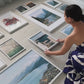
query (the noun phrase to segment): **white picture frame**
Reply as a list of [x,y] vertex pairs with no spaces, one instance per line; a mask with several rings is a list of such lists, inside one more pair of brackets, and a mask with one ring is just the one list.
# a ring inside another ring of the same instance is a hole
[[1,44],[0,45],[0,51],[11,60],[12,59],[25,50],[25,48],[13,39],[11,37],[10,39],[6,41]]
[[0,39],[4,37],[4,35],[1,31],[0,34]]
[[66,25],[61,29],[58,31],[66,36],[70,35],[73,30],[73,27],[70,25]]
[[40,32],[37,33],[30,37],[29,40],[39,48],[44,51],[46,50],[50,50],[51,49],[59,43],[55,41],[57,40],[56,39],[50,35],[45,33],[45,32],[40,31]]
[[1,16],[0,17],[0,26],[8,32],[11,33],[15,32],[16,30],[22,27],[27,24],[27,21],[17,15],[11,11],[10,11],[6,13]]
[[22,15],[26,18],[29,19],[38,25],[39,25],[46,30],[50,32],[51,32],[59,26],[64,22],[64,15],[48,7],[44,5],[39,5],[39,6],[35,8],[30,11],[29,11]]
[[[36,51],[32,49],[30,50],[29,50],[27,54],[26,54],[21,58],[9,67],[3,72],[2,73],[0,76],[0,82],[4,84],[7,84],[5,83],[10,84],[8,83],[13,84],[18,84],[16,83],[21,84],[21,83],[24,84],[24,83],[31,84],[40,84],[40,82],[44,82],[44,84],[52,84],[57,78],[57,77],[61,75],[62,71],[62,70],[48,60],[41,55]],[[42,78],[45,77],[44,73],[46,74],[48,78],[44,79]],[[15,69],[16,71],[13,70]]]
[[3,61],[0,57],[0,71],[3,69],[7,66],[5,62],[3,62]]
[[51,7],[55,8],[61,4],[63,3],[57,0],[46,0],[44,3]]
[[67,3],[63,3],[56,8],[56,9],[61,12],[64,13],[65,8],[70,4]]

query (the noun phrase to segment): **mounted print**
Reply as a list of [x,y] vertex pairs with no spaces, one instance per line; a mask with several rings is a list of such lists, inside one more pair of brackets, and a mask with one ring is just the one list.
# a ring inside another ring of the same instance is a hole
[[4,37],[4,33],[3,35],[0,31],[0,39]]
[[67,4],[62,4],[56,8],[59,10],[59,11],[64,13],[65,8],[69,5]]
[[10,11],[11,12],[8,12],[4,14],[0,17],[0,26],[4,29],[10,33],[12,33],[23,26],[27,24],[27,21],[23,19],[17,15]]
[[31,1],[27,3],[26,2],[26,7],[27,5],[30,9],[31,8],[35,6],[37,5]]
[[25,50],[23,46],[22,46],[14,40],[12,38],[8,40],[0,45],[0,51],[10,59],[14,58],[16,56],[21,53],[21,52]]
[[44,3],[54,8],[55,8],[61,4],[63,3],[57,0],[46,0]]
[[70,35],[73,30],[73,27],[71,25],[67,25],[62,29],[61,28],[60,32],[67,36],[68,35]]
[[25,56],[20,59],[7,69],[1,74],[0,75],[0,83],[5,84],[52,84],[57,77],[62,73],[62,70],[57,67],[57,66],[53,64],[49,61],[44,58],[35,51],[34,50],[30,50]]
[[59,43],[55,41],[57,40],[56,39],[45,33],[41,31],[31,37],[29,40],[31,41],[37,46],[44,51],[52,48]]
[[39,6],[35,8],[30,11],[29,11],[22,15],[26,18],[29,19],[39,25],[45,29],[50,32],[52,31],[64,22],[64,16],[60,13],[44,5],[39,5]]
[[0,71],[6,67],[7,66],[0,58]]
[[28,10],[27,8],[23,6],[20,6],[16,8],[18,11],[22,13]]

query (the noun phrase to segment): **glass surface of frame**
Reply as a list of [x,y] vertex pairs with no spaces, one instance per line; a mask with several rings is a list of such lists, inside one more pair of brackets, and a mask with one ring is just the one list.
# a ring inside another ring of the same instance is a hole
[[63,14],[60,13],[44,5],[39,5],[39,6],[35,8],[30,11],[29,11],[22,15],[26,18],[29,19],[34,22],[38,25],[39,25],[43,28],[50,32],[51,32],[59,26],[64,22],[64,18]]
[[13,39],[12,38],[6,41],[0,45],[0,51],[10,59],[12,59],[13,58],[19,54],[24,50],[25,50],[23,46],[22,46]]
[[20,59],[7,69],[3,72],[0,74],[0,83],[5,84],[52,84],[57,77],[62,73],[62,70],[57,67],[57,66],[53,64],[49,61],[40,55],[35,51],[34,50],[30,50],[29,52]]
[[58,42],[56,42],[56,39],[49,35],[41,31],[32,36],[29,40],[33,43],[38,47],[43,50],[43,51],[48,50],[52,48],[58,44]]

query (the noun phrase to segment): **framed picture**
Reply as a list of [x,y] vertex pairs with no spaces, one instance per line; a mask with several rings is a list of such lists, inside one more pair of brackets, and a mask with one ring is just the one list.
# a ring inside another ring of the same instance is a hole
[[60,12],[64,13],[65,8],[70,4],[62,4],[57,7],[57,8]]
[[4,14],[0,17],[0,26],[3,26],[1,27],[10,33],[12,33],[23,26],[27,24],[27,21],[23,19],[17,15],[10,11],[11,12],[8,12]]
[[44,3],[54,8],[55,8],[61,4],[63,3],[57,0],[46,0]]
[[0,45],[0,51],[3,53],[10,59],[14,58],[16,56],[24,50],[25,50],[23,46],[22,46],[13,39],[12,38],[8,40]]
[[26,6],[28,6],[30,8],[34,7],[35,5],[36,7],[36,3],[34,3],[31,1],[27,3],[26,2]]
[[0,71],[7,66],[0,58]]
[[3,36],[4,38],[4,33],[3,35],[0,31],[0,40]]
[[49,61],[40,55],[35,51],[34,50],[30,50],[27,54],[20,59],[11,66],[1,74],[0,75],[0,82],[3,84],[52,84],[57,77],[62,73],[62,70],[57,67],[57,66],[53,64]]
[[51,49],[52,48],[59,43],[55,41],[57,40],[56,39],[45,33],[41,31],[31,37],[29,40],[31,41],[37,46],[44,51],[47,49]]
[[66,25],[65,27],[60,30],[60,32],[67,36],[68,35],[70,35],[73,30],[73,27],[70,25]]
[[39,25],[45,29],[50,32],[52,31],[64,22],[64,16],[60,13],[44,5],[39,5],[39,6],[35,8],[30,11],[29,11],[22,15],[26,18],[29,19]]
[[16,8],[20,13],[23,13],[28,10],[27,8],[23,6],[20,6]]

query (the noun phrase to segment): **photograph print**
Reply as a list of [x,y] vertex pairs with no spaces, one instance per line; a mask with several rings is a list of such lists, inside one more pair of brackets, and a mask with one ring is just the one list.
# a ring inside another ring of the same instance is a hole
[[46,0],[44,3],[54,8],[55,8],[61,4],[63,3],[57,0]]
[[62,70],[60,69],[56,66],[52,64],[52,63],[45,59],[35,51],[34,50],[30,50],[29,52],[20,59],[7,69],[3,72],[2,73],[1,75],[0,73],[0,83],[5,84],[52,84],[57,77],[62,73]]
[[62,4],[56,8],[59,10],[59,11],[64,13],[65,8],[69,5],[67,4]]
[[17,15],[10,11],[4,14],[0,17],[0,26],[4,29],[10,33],[14,33],[13,32],[27,24],[27,21],[23,19]]
[[23,46],[22,46],[13,39],[12,38],[6,41],[0,45],[0,51],[10,59],[14,58],[16,56],[21,53],[21,52],[25,50]]
[[29,19],[39,25],[45,29],[50,32],[52,31],[64,22],[64,18],[62,14],[54,10],[47,7],[48,6],[41,5],[37,7],[28,12],[27,12],[24,14],[23,15],[24,17]]
[[22,13],[28,10],[27,8],[23,6],[20,6],[16,8],[18,11]]
[[31,8],[35,6],[37,5],[31,1],[27,3],[26,2],[26,7],[27,5],[30,9]]
[[55,41],[57,40],[56,39],[45,33],[41,31],[31,37],[29,40],[31,41],[37,46],[44,51],[47,49],[51,49],[52,48],[59,43]]
[[63,29],[60,30],[60,32],[67,36],[68,35],[70,35],[72,33],[73,29],[74,28],[70,25],[66,25]]

